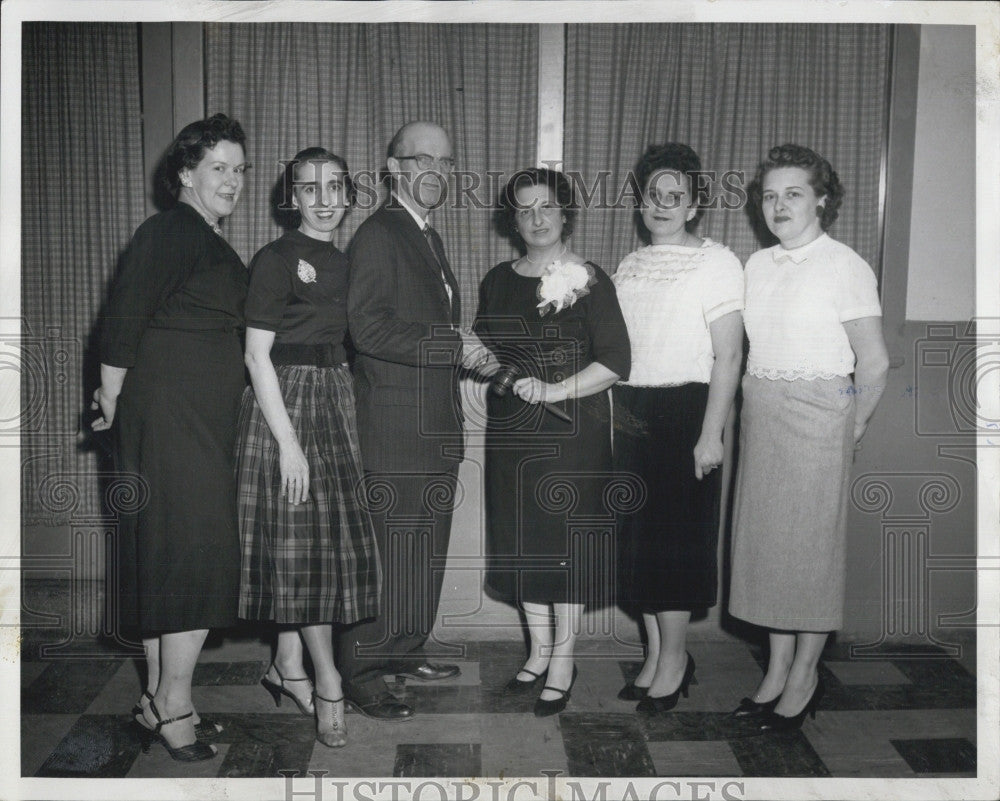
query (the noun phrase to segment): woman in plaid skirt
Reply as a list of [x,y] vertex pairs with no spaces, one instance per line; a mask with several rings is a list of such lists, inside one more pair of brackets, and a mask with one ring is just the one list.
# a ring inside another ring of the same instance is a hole
[[[341,679],[333,660],[332,623],[350,624],[377,615],[380,579],[379,562],[371,521],[358,495],[361,481],[352,379],[346,365],[345,343],[348,260],[332,243],[333,235],[354,196],[345,160],[321,148],[307,148],[285,166],[278,212],[291,214],[299,226],[260,250],[252,262],[247,308],[246,362],[253,386],[244,393],[238,425],[237,469],[242,560],[239,615],[249,620],[273,620],[280,626],[275,658],[261,681],[279,706],[283,695],[292,699],[303,714],[315,715],[318,742],[337,748],[347,743]],[[315,669],[315,690],[306,676],[303,663],[303,640]]]

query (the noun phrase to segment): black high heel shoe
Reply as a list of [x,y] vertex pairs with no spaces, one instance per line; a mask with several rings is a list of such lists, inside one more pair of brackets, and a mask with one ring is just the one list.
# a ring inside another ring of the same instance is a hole
[[542,692],[546,689],[561,693],[561,697],[551,700],[537,699],[534,706],[534,715],[537,717],[547,717],[560,713],[565,709],[570,697],[572,688],[575,683],[577,676],[577,667],[574,665],[570,684],[568,688],[564,689],[553,687],[548,685],[544,686]]
[[647,694],[636,707],[636,711],[643,714],[653,715],[669,711],[677,705],[681,693],[686,699],[688,695],[688,688],[695,671],[695,661],[690,653],[686,653],[687,661],[680,685],[674,692],[663,696],[654,696]]
[[[202,717],[195,725],[195,732],[197,739],[202,740],[213,739],[224,731],[224,727],[220,724],[213,721],[208,718]],[[134,706],[131,712],[133,719],[142,715],[144,711],[140,702]],[[148,690],[143,692],[143,698],[153,701],[153,696]]]
[[745,696],[741,699],[738,707],[730,713],[730,718],[741,719],[759,716],[773,711],[780,699],[780,695],[770,701],[762,702],[757,702]]
[[641,687],[630,681],[620,690],[617,696],[620,700],[629,701],[639,701],[647,697],[649,687]]
[[794,731],[801,728],[807,714],[815,720],[816,709],[825,689],[822,679],[818,679],[816,686],[810,698],[800,712],[790,717],[778,714],[772,710],[764,714],[757,728],[762,733]]
[[527,681],[519,680],[516,675],[505,685],[504,690],[508,692],[521,692],[529,690],[535,687],[539,681],[543,679],[548,673],[548,667],[540,673],[535,672],[526,668],[522,668],[517,672],[522,673],[527,673],[535,678]]
[[192,762],[203,761],[214,758],[217,754],[216,750],[208,744],[196,739],[194,743],[172,748],[161,732],[164,726],[192,717],[194,712],[189,712],[179,716],[165,720],[161,718],[154,701],[150,700],[149,709],[157,721],[155,727],[151,729],[145,722],[144,715],[135,717],[133,721],[138,733],[143,753],[148,753],[153,742],[159,741],[164,745],[173,760],[185,762]]
[[275,701],[276,707],[281,707],[281,695],[287,696],[292,699],[299,709],[302,714],[309,716],[313,716],[315,712],[315,704],[311,710],[298,696],[288,690],[284,686],[286,682],[309,681],[308,677],[289,679],[284,678],[281,674],[279,669],[272,662],[272,666],[279,678],[280,684],[274,682],[270,680],[265,676],[261,678],[260,683],[271,695]]

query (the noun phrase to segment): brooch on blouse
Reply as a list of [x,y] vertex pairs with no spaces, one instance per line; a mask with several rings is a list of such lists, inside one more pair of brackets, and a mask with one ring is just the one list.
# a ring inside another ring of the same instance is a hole
[[316,282],[316,271],[314,267],[305,260],[300,259],[298,262],[297,273],[299,279],[304,283],[312,283]]
[[590,265],[557,261],[548,266],[542,276],[536,293],[540,301],[537,305],[540,316],[544,316],[551,307],[557,313],[564,308],[569,308],[580,298],[589,293],[589,287],[596,283],[596,277]]

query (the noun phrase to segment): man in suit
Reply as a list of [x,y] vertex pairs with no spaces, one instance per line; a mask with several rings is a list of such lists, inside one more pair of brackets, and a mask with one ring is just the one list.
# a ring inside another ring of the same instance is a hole
[[439,236],[427,223],[429,212],[443,202],[454,163],[450,138],[437,124],[412,121],[399,130],[388,147],[387,165],[392,190],[387,202],[360,225],[348,249],[351,265],[348,304],[350,331],[356,351],[355,381],[360,448],[365,474],[365,499],[373,517],[383,570],[383,590],[380,616],[344,631],[338,644],[338,661],[347,702],[359,712],[378,719],[395,720],[410,718],[414,711],[390,693],[381,677],[392,674],[429,682],[458,675],[459,666],[429,664],[422,651],[436,616],[448,546],[458,464],[462,456],[462,416],[457,380],[464,353],[469,360],[481,346],[474,334],[461,330],[459,289]]

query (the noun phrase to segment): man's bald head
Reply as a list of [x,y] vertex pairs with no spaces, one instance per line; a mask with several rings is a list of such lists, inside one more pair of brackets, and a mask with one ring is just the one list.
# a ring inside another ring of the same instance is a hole
[[387,151],[387,158],[425,153],[434,156],[446,155],[442,153],[435,153],[425,149],[424,145],[431,143],[439,145],[446,143],[447,155],[451,155],[451,142],[450,138],[443,128],[435,123],[427,121],[412,121],[402,126],[396,133],[389,144]]
[[437,124],[425,121],[413,121],[401,127],[390,143],[387,156],[387,168],[393,180],[394,190],[402,199],[426,211],[436,208],[443,202],[446,195],[449,176],[454,166],[451,140],[447,133]]

